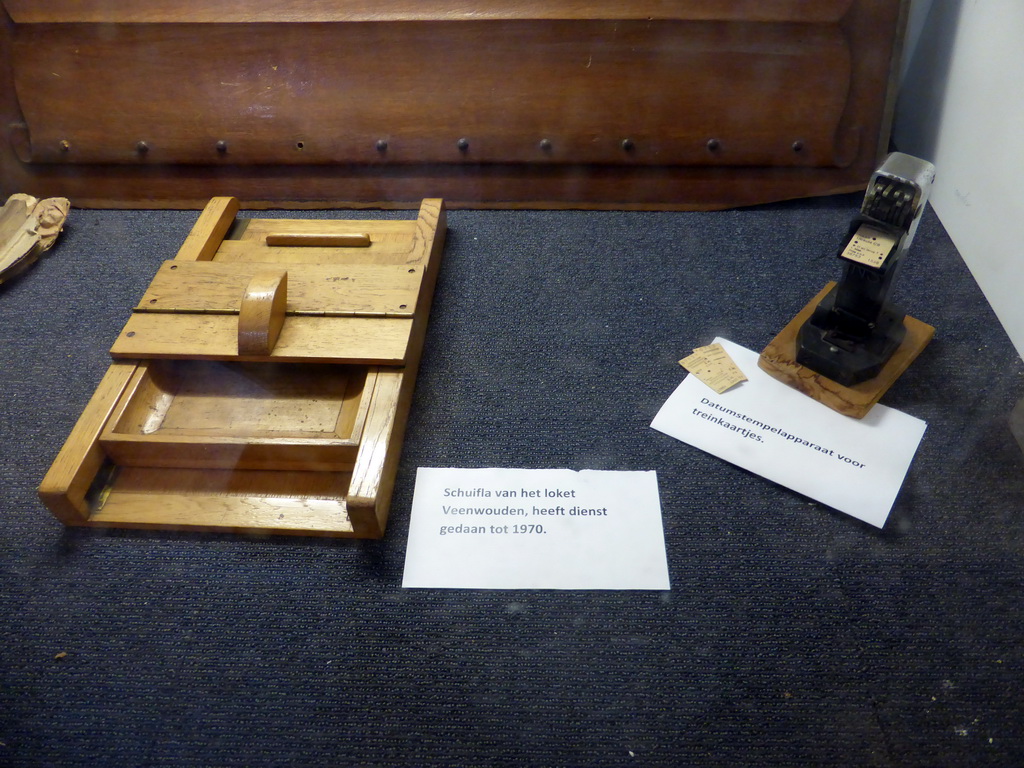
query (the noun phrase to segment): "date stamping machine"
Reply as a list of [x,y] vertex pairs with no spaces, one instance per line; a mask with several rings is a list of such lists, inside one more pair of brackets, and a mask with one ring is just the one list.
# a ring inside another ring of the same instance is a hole
[[838,255],[845,268],[839,284],[829,284],[763,351],[758,365],[768,373],[839,411],[860,419],[916,357],[932,337],[935,329],[910,317],[889,301],[894,280],[905,260],[927,202],[935,172],[933,164],[900,152],[892,153],[872,175],[860,211],[854,217]]

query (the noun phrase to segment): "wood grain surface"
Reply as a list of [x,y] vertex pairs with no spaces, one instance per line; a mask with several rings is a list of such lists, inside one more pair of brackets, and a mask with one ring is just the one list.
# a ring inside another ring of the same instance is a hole
[[85,496],[107,458],[98,442],[99,436],[136,369],[135,363],[125,362],[110,366],[42,481],[39,490],[40,497],[55,516],[66,524],[76,524],[86,520],[91,512]]
[[935,328],[907,315],[905,319],[906,338],[876,377],[849,387],[840,384],[796,362],[797,340],[800,329],[835,283],[830,281],[764,349],[759,358],[758,366],[773,377],[842,414],[860,419],[866,415],[924,349],[933,337]]
[[[287,265],[287,313],[331,316],[410,317],[414,314],[420,282],[419,271],[412,272],[404,265],[340,264],[330,265]],[[135,310],[139,312],[186,312],[236,314],[240,311],[246,289],[255,276],[270,266],[268,262],[225,262],[218,260],[188,264],[170,260],[161,266]]]
[[16,23],[163,23],[185,21],[192,23],[255,22],[323,22],[510,19],[652,19],[788,21],[834,22],[841,18],[852,0],[730,0],[636,0],[626,3],[615,0],[483,0],[452,2],[437,0],[252,0],[241,3],[236,0],[152,0],[146,3],[126,4],[117,0],[49,0],[43,4],[36,0],[4,0],[9,12]]
[[110,350],[115,359],[164,358],[230,360],[264,360],[280,362],[339,362],[402,365],[405,361],[412,324],[411,319],[301,316],[289,317],[270,355],[239,355],[237,347],[238,315],[172,314],[134,312]]

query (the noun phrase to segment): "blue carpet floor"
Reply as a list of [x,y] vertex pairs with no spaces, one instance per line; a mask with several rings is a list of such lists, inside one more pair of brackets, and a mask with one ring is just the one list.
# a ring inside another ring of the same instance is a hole
[[[879,531],[654,431],[648,423],[684,375],[676,360],[718,335],[760,350],[839,269],[834,254],[860,196],[836,197],[717,213],[450,212],[448,240],[385,540],[372,542],[64,529],[38,501],[35,489],[107,366],[110,345],[161,261],[172,257],[196,218],[196,212],[74,211],[57,247],[30,271],[0,290],[0,766],[681,766],[685,765],[1016,766],[1024,764],[1024,612],[1024,464],[1005,422],[1024,389],[1024,367],[935,215],[928,211],[896,291],[907,312],[937,327],[935,341],[882,401],[928,422],[928,429],[885,530]],[[664,593],[404,590],[400,587],[416,467],[554,467],[658,471],[671,585]],[[332,211],[288,215],[338,217]]]

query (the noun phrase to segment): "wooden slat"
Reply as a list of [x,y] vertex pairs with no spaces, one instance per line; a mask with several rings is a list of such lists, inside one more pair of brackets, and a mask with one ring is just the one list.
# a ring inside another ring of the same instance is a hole
[[101,508],[93,512],[88,521],[89,525],[164,529],[247,530],[270,533],[340,536],[354,535],[344,499],[349,477],[346,473],[283,472],[153,469],[126,467],[116,476]]
[[559,3],[548,0],[464,0],[453,2],[446,0],[250,0],[242,5],[236,0],[150,0],[144,3],[127,3],[111,0],[5,0],[5,5],[16,23],[163,23],[187,21],[195,23],[252,22],[330,22],[540,19],[680,19],[736,21],[838,21],[852,0],[719,0],[563,0]]
[[[414,233],[416,225],[415,220],[371,220],[335,219],[281,219],[259,218],[250,219],[240,239],[244,241],[251,240],[265,241],[267,234],[275,232],[301,234],[313,230],[332,234],[356,231],[369,233],[373,246],[386,242],[409,243]],[[363,254],[357,254],[361,259]]]
[[282,265],[317,264],[332,267],[343,272],[349,265],[394,264],[398,265],[415,264],[415,260],[411,258],[412,242],[409,238],[402,242],[373,243],[369,248],[359,249],[359,254],[347,249],[316,247],[280,247],[268,248],[253,241],[243,240],[222,242],[215,259],[219,263],[245,262],[250,263],[271,263]]
[[[411,317],[415,311],[422,270],[411,271],[406,266],[352,264],[327,266],[313,265],[287,266],[287,310],[288,314],[324,314],[336,316],[392,317]],[[175,260],[163,263],[135,310],[139,312],[189,312],[238,313],[246,287],[256,274],[269,268],[267,262],[202,262],[183,264]]]
[[200,496],[216,495],[252,497],[269,497],[288,496],[300,499],[314,499],[331,500],[344,497],[350,481],[348,474],[293,471],[190,471],[186,469],[159,469],[132,467],[120,471],[111,488],[125,493],[162,495],[191,493]]
[[118,466],[245,470],[353,471],[358,444],[348,440],[287,438],[274,440],[257,438],[189,437],[173,435],[141,435],[108,433],[100,439],[105,452]]
[[[101,174],[85,174],[73,166],[6,164],[0,186],[41,196],[56,188],[75,202],[76,207],[110,209],[158,208],[165,209],[194,209],[203,207],[210,191],[236,192],[248,208],[311,208],[372,206],[396,209],[417,208],[424,189],[444,197],[448,209],[576,209],[599,210],[704,211],[766,203],[802,197],[862,191],[878,162],[873,150],[860,159],[858,166],[840,170],[816,169],[748,168],[739,172],[706,168],[654,168],[602,166],[579,166],[556,173],[545,167],[509,164],[459,169],[453,174],[442,168],[409,166],[407,177],[394,176],[372,166],[329,170],[298,166],[275,169],[252,167],[214,175],[201,166],[175,175],[161,174],[158,169],[107,165]],[[319,249],[293,249],[278,258],[283,263],[323,263],[305,252]]]
[[399,415],[399,404],[404,377],[403,372],[396,370],[379,370],[356,461],[347,500],[349,513],[355,530],[363,537],[377,538],[383,535],[401,447],[404,417]]
[[299,247],[361,248],[370,246],[372,242],[368,233],[337,233],[311,232],[295,233],[271,232],[266,237],[266,244],[270,246]]
[[44,478],[38,490],[41,499],[56,517],[66,524],[77,524],[86,518],[89,512],[85,497],[106,457],[98,442],[100,434],[110,415],[129,382],[136,368],[134,363],[113,363],[107,371]]
[[156,358],[270,361],[285,362],[337,362],[367,364],[400,365],[404,362],[413,320],[403,318],[372,318],[293,316],[286,319],[276,346],[269,357],[237,357],[237,316],[208,314],[171,314],[134,312],[110,350],[114,358]]
[[383,369],[378,372],[370,410],[367,414],[359,453],[353,473],[348,499],[348,509],[355,529],[361,537],[382,536],[386,527],[391,497],[404,437],[405,426],[413,395],[432,297],[439,270],[447,231],[444,201],[440,199],[424,199],[421,205],[416,223],[415,251],[424,271],[419,312],[412,331],[405,369],[400,371]]
[[447,234],[447,214],[444,200],[440,198],[427,198],[422,201],[416,222],[416,234],[414,239],[413,256],[420,265],[423,272],[419,288],[418,309],[416,321],[417,325],[412,334],[412,340],[408,364],[414,368],[418,367],[420,351],[425,338],[426,326]]
[[93,514],[87,523],[92,526],[162,530],[189,530],[237,532],[260,534],[355,537],[344,500],[302,500],[291,497],[200,496],[189,494],[164,494],[157,497],[146,494],[135,494],[112,491],[103,509]]
[[212,258],[234,220],[239,208],[238,198],[223,196],[212,198],[206,205],[199,218],[176,255],[178,261],[206,261]]

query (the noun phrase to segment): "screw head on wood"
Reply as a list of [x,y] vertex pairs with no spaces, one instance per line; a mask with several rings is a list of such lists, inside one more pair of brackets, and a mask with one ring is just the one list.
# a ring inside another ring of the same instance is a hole
[[626,138],[621,141],[621,146],[623,150],[629,152],[635,149],[635,145],[634,141],[630,138]]
[[217,152],[221,154],[227,153],[228,147],[228,143],[224,140],[220,140],[216,142],[215,148]]
[[378,139],[375,146],[377,151],[383,153],[388,149],[388,142],[384,139]]
[[462,137],[456,142],[457,146],[460,151],[464,151],[468,150],[469,146],[469,141],[466,137]]
[[546,152],[551,150],[552,146],[552,142],[546,138],[542,138],[539,143],[539,147],[541,150]]
[[804,148],[804,142],[801,140],[797,140],[792,143],[791,147],[794,152],[801,152]]
[[65,139],[59,142],[59,147],[62,152],[67,152],[70,150],[71,146],[70,142]]
[[721,145],[719,139],[713,138],[708,140],[706,146],[708,150],[713,152],[719,150]]
[[136,151],[140,154],[144,154],[148,152],[150,148],[146,141],[139,141],[136,145]]

